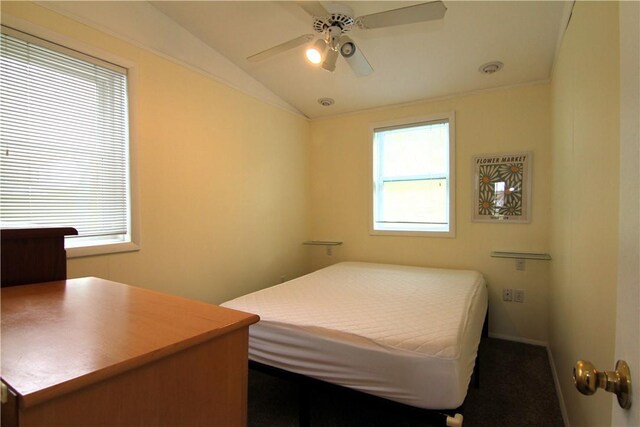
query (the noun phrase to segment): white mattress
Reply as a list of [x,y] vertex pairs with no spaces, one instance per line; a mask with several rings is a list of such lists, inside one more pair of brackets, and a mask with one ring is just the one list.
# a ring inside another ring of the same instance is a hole
[[417,407],[431,409],[453,409],[461,405],[465,397],[473,369],[487,306],[487,292],[482,274],[474,271],[451,270],[352,262],[343,262],[288,282],[228,301],[223,306],[258,314],[261,320],[250,327],[249,356],[251,360]]

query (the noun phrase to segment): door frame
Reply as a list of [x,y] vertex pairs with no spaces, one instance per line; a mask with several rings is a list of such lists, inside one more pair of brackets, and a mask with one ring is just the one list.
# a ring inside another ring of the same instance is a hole
[[640,2],[632,1],[620,1],[619,6],[620,46],[620,145],[619,250],[617,290],[616,339],[615,358],[611,366],[619,359],[626,360],[630,367],[632,380],[632,407],[628,410],[624,410],[615,402],[612,406],[611,425],[619,427],[640,425],[640,171]]

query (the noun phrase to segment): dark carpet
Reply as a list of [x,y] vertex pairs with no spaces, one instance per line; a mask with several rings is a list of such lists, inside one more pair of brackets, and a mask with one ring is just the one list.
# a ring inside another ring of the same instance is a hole
[[[538,426],[564,426],[556,394],[546,349],[543,347],[484,337],[480,346],[480,388],[470,387],[464,404],[460,411],[464,416],[463,427]],[[439,425],[431,421],[425,412],[343,388],[313,381],[310,394],[310,423],[312,427],[383,426],[425,427]],[[298,405],[300,390],[298,384],[288,379],[279,378],[251,369],[249,375],[249,398],[248,423],[250,427],[298,427]]]

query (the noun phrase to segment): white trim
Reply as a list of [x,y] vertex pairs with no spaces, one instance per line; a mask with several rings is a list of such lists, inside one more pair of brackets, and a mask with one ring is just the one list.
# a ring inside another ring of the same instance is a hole
[[[121,244],[120,250],[114,251],[106,250],[102,253],[124,252],[141,250],[141,220],[138,171],[139,170],[138,153],[138,99],[139,75],[137,66],[133,65],[128,68],[129,112],[129,171],[130,225],[131,241],[126,246]],[[84,253],[78,250],[78,256],[86,256],[80,254]]]
[[619,7],[619,85],[620,110],[619,125],[620,138],[619,185],[618,273],[616,283],[616,303],[615,352],[610,367],[617,360],[625,360],[630,364],[632,388],[632,407],[626,411],[614,402],[612,406],[611,424],[620,427],[640,426],[640,362],[640,334],[638,330],[640,323],[640,310],[638,306],[640,299],[640,102],[640,2],[620,2]]
[[[133,14],[136,18],[150,21],[154,19],[162,21],[162,28],[170,22],[185,37],[191,37],[198,46],[191,49],[195,52],[199,50],[200,54],[192,53],[188,55],[176,48],[173,52],[169,52],[169,47],[162,44],[150,42],[155,36],[143,33],[154,27],[153,23],[146,23],[144,31],[138,22],[134,25],[128,25],[136,29],[128,28],[126,24],[115,24],[106,15],[81,9],[83,7],[96,8],[101,2],[74,2],[35,1],[36,4],[110,35],[121,39],[135,46],[142,48],[196,72],[200,73],[256,99],[309,120],[322,120],[390,109],[443,101],[473,95],[551,83],[549,78],[528,82],[455,93],[412,101],[314,117],[309,117],[268,89],[243,70],[233,64],[216,51],[203,43],[200,39],[193,36],[153,6],[147,5],[152,10],[145,13],[139,11]],[[137,7],[143,7],[147,2],[108,2],[111,6],[124,7],[129,3],[133,3]],[[4,12],[2,17],[3,21],[8,15]],[[182,58],[189,55],[190,59]],[[163,32],[163,28],[156,31]],[[228,70],[235,67],[235,71]],[[87,3],[91,6],[82,5]]]
[[[127,2],[72,2],[36,1],[37,5],[91,27],[97,30],[127,42],[215,80],[246,95],[293,114],[308,119],[302,112],[281,98],[222,55],[186,30],[149,3],[141,1]],[[3,21],[7,15],[3,13]],[[171,39],[166,38],[171,33]]]
[[[456,211],[455,206],[456,198],[455,194],[456,178],[456,171],[455,162],[456,158],[455,143],[455,111],[442,113],[425,116],[413,116],[389,121],[369,123],[370,132],[369,145],[368,151],[369,155],[368,175],[369,183],[369,198],[368,211],[369,223],[368,227],[369,231],[369,235],[376,236],[428,237],[447,238],[455,238],[456,234],[455,221],[456,223]],[[408,231],[387,229],[389,230],[381,230],[375,229],[374,224],[375,191],[373,178],[374,140],[376,130],[387,128],[395,128],[422,123],[436,122],[444,122],[448,122],[449,142],[449,206],[448,231],[424,231],[414,230]]]
[[565,427],[570,427],[568,415],[558,376],[554,359],[550,347],[546,341],[535,340],[531,339],[490,332],[488,337],[527,344],[535,345],[544,347],[546,349],[553,379],[556,393],[562,416]]
[[45,27],[42,27],[29,21],[10,15],[3,11],[1,21],[2,25],[27,34],[44,40],[59,45],[120,66],[127,69],[134,67],[136,64],[130,60],[113,54],[112,52],[101,49],[95,46],[65,35]]
[[106,60],[101,57],[88,54],[86,49],[79,50],[70,48],[68,43],[64,44],[60,43],[56,43],[51,40],[56,36],[46,38],[40,37],[13,27],[4,22],[1,23],[2,33],[35,45],[57,52],[62,53],[67,56],[105,68],[109,69],[123,75],[127,75],[127,68],[115,63]]
[[121,243],[105,245],[97,245],[82,247],[66,248],[66,254],[68,259],[73,258],[77,258],[91,256],[104,255],[116,253],[140,251],[140,246],[133,242],[128,242],[126,243]]
[[556,43],[554,57],[553,61],[551,65],[550,76],[553,76],[554,71],[559,57],[561,48],[564,38],[567,29],[570,21],[575,3],[575,0],[570,0],[565,2],[562,13],[562,18],[560,22],[562,26],[561,30],[559,32],[558,37]]
[[548,343],[545,341],[536,340],[522,337],[519,337],[497,333],[489,332],[489,338],[496,338],[505,340],[510,341],[517,342],[545,347],[548,347]]
[[550,347],[546,346],[549,361],[554,382],[554,384],[561,412],[564,424],[565,427],[570,427],[570,424],[568,414],[566,407],[565,402],[563,395],[562,390],[556,368],[555,362]]
[[35,37],[45,42],[59,46],[64,50],[71,50],[83,55],[105,61],[126,69],[127,79],[128,105],[128,116],[129,138],[128,142],[129,158],[129,199],[130,209],[129,213],[130,229],[130,242],[67,248],[67,258],[101,255],[122,252],[139,251],[141,246],[139,195],[138,197],[138,159],[137,155],[138,141],[137,117],[138,113],[138,67],[136,63],[73,38],[9,15],[2,14],[2,25],[9,28],[11,32],[25,33],[28,37]]
[[428,98],[407,102],[392,104],[346,112],[339,113],[312,118],[314,122],[322,120],[328,120],[347,117],[355,115],[366,114],[398,108],[398,109],[420,105],[446,101],[459,98],[487,93],[507,91],[519,88],[549,84],[552,80],[548,79],[544,79],[535,81],[482,89],[474,90],[447,95]]

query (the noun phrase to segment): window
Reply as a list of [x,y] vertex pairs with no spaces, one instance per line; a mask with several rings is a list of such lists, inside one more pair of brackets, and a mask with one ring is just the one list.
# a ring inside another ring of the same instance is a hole
[[454,237],[454,158],[453,113],[445,115],[416,120],[391,123],[375,126],[373,130],[373,211],[372,234],[412,234]]
[[0,53],[0,217],[3,227],[75,227],[80,235],[66,238],[66,248],[93,247],[94,251],[81,251],[75,255],[95,254],[95,247],[102,248],[97,253],[134,249],[132,242],[131,203],[130,191],[127,69],[2,26]]

